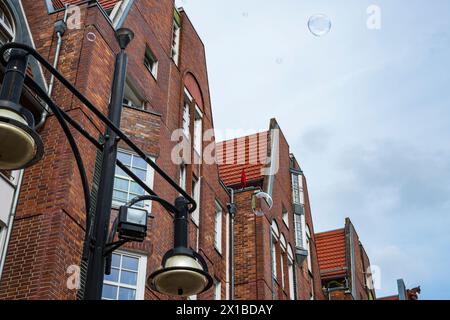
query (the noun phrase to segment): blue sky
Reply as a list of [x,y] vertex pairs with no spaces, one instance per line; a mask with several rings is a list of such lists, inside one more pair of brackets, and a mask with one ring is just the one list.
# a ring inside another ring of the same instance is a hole
[[[343,227],[345,217],[350,217],[373,264],[381,268],[381,287],[377,296],[396,294],[396,280],[403,277],[408,287],[422,286],[422,299],[449,299],[450,241],[450,107],[450,0],[423,1],[419,0],[374,1],[358,0],[327,1],[321,0],[240,1],[198,0],[181,0],[176,2],[185,8],[206,46],[215,125],[217,130],[236,129],[266,130],[271,117],[276,117],[307,176],[316,232]],[[324,13],[332,19],[332,30],[328,35],[318,38],[310,34],[306,25],[310,16],[317,13]],[[366,25],[368,17],[366,10],[371,4],[381,8],[381,30],[369,30]]]

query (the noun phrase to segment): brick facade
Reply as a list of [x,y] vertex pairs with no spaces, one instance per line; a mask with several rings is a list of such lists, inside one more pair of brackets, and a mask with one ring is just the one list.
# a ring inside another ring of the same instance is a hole
[[[67,142],[54,117],[50,115],[45,125],[40,132],[45,144],[45,158],[25,173],[7,257],[0,284],[0,299],[75,299],[77,290],[68,290],[66,283],[68,279],[67,267],[80,264],[85,227],[85,210],[80,180],[76,165]],[[135,0],[131,7],[123,25],[135,31],[135,38],[127,51],[129,57],[128,78],[147,102],[145,111],[125,107],[122,116],[122,128],[143,151],[156,158],[157,164],[175,180],[179,180],[179,166],[172,164],[170,151],[177,142],[170,141],[172,132],[181,126],[182,108],[184,101],[184,86],[190,90],[197,104],[204,112],[203,131],[213,128],[204,46],[185,13],[181,11],[181,53],[178,66],[172,61],[171,50],[174,7],[174,1]],[[114,30],[103,10],[97,3],[82,2],[79,7],[81,11],[81,29],[68,30],[64,33],[59,68],[61,72],[106,115],[112,81],[115,56],[119,49],[114,36]],[[193,248],[198,243],[198,251],[205,257],[214,280],[222,282],[223,295],[225,299],[225,257],[214,249],[215,199],[221,204],[225,213],[229,197],[218,177],[217,165],[198,165],[189,167],[187,190],[191,190],[192,174],[201,179],[200,228],[198,241],[194,226],[190,224],[190,244]],[[172,216],[155,203],[151,213],[157,218],[150,221],[148,237],[143,243],[130,245],[125,249],[148,255],[147,275],[159,268],[163,254],[173,246]],[[37,50],[48,60],[52,62],[56,46],[56,37],[52,25],[64,15],[63,11],[48,13],[45,1],[23,1],[24,8]],[[52,98],[67,112],[94,136],[98,136],[104,129],[91,113],[65,89],[57,83]],[[75,134],[91,182],[97,152],[82,136]],[[178,195],[160,176],[154,175],[154,190],[172,202]],[[158,78],[154,78],[143,64],[146,47],[150,48],[158,60]],[[147,286],[145,299],[168,299],[153,292]],[[213,299],[214,290],[210,290],[198,298]],[[224,213],[223,229],[226,226]]]

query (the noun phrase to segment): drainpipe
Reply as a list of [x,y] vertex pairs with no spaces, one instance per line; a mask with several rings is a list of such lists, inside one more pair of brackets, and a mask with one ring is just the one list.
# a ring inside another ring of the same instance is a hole
[[17,206],[20,192],[23,178],[23,170],[21,170],[19,174],[17,184],[14,193],[13,200],[10,213],[8,220],[8,224],[6,238],[3,246],[2,251],[0,254],[0,279],[1,279],[4,266],[6,258],[8,246],[11,236],[14,221],[16,213]]
[[234,201],[234,189],[230,188],[229,187],[230,195],[230,204],[228,204],[228,211],[231,217],[231,235],[230,239],[231,245],[231,255],[230,259],[231,269],[231,300],[234,301],[235,299],[235,252],[234,245],[235,239],[234,230],[236,211],[236,205]]
[[[53,66],[56,70],[59,62],[61,47],[63,42],[62,37],[65,32],[67,28],[66,24],[68,17],[68,6],[66,3],[64,17],[62,21],[57,21],[54,26],[57,38],[57,43]],[[44,124],[49,114],[46,108],[44,108],[43,112],[38,123],[37,122],[36,129],[41,128]],[[53,91],[55,81],[55,77],[52,73],[50,80],[50,83],[48,87],[47,93],[50,98]]]

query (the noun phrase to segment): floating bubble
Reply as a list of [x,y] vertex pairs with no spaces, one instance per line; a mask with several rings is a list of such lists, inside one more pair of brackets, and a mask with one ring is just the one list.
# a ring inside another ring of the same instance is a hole
[[311,16],[308,22],[308,27],[311,33],[315,36],[320,37],[325,35],[330,32],[332,24],[330,19],[327,15],[323,14],[317,14],[312,16]]

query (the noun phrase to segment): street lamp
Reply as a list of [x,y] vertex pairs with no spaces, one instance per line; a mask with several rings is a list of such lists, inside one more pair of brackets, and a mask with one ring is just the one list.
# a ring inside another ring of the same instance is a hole
[[[157,291],[171,295],[182,296],[201,293],[211,287],[212,279],[208,272],[207,264],[199,254],[187,248],[187,216],[196,210],[197,202],[120,130],[120,123],[125,86],[128,59],[125,50],[134,37],[130,29],[118,29],[115,34],[121,50],[117,55],[108,118],[97,108],[32,47],[18,43],[8,43],[0,48],[0,63],[7,67],[0,92],[0,169],[15,170],[26,168],[34,164],[42,158],[44,151],[42,140],[35,130],[33,114],[26,108],[19,105],[24,85],[34,92],[48,107],[54,114],[66,137],[74,155],[79,172],[84,194],[86,213],[86,233],[82,261],[82,281],[85,285],[82,298],[86,300],[101,300],[104,275],[110,267],[109,258],[113,251],[130,241],[144,241],[147,231],[148,214],[133,207],[134,203],[122,207],[114,224],[112,236],[108,234],[112,203],[112,197],[116,165],[120,168],[146,192],[149,200],[160,202],[162,206],[175,215],[175,248],[167,253],[163,260],[162,269],[154,273],[149,279],[150,285]],[[106,132],[99,140],[91,135],[54,102],[34,80],[26,74],[30,54],[58,80],[106,126]],[[181,195],[174,206],[161,198],[117,158],[117,149],[119,140],[125,144],[151,167],[171,186]],[[69,125],[76,130],[102,153],[101,171],[96,200],[96,207],[91,207],[91,191],[82,157]],[[113,242],[116,230],[119,235],[119,241]],[[9,60],[5,61],[5,53],[9,50]]]
[[148,279],[149,286],[154,290],[167,295],[185,297],[196,295],[206,291],[213,285],[213,278],[209,275],[207,264],[201,255],[191,249],[188,248],[188,208],[186,199],[181,197],[176,200],[175,205],[176,208],[174,220],[174,248],[166,253],[163,259],[161,268],[153,273]]
[[9,63],[5,72],[5,78],[10,80],[5,82],[0,91],[0,169],[9,170],[16,170],[25,168],[35,163],[41,159],[43,155],[43,145],[40,136],[36,133],[34,117],[30,111],[19,104],[21,95],[21,90],[25,77],[25,73],[21,70],[26,70],[28,60],[26,52],[19,50],[13,50]]

